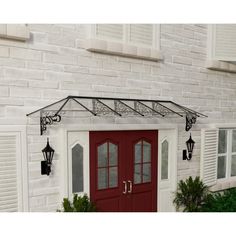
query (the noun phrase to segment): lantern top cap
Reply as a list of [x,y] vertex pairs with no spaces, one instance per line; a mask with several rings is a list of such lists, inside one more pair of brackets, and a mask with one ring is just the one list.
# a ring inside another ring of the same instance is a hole
[[187,141],[186,143],[195,143],[191,136],[191,132],[190,135],[190,137]]
[[49,144],[49,138],[47,138],[47,143],[46,147],[41,151],[43,152],[54,152],[54,150]]

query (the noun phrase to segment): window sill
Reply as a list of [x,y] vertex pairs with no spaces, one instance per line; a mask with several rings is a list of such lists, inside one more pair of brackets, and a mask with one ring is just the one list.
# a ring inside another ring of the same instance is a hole
[[221,61],[215,60],[207,60],[206,64],[206,68],[213,70],[222,71],[227,72],[236,73],[236,64],[235,64],[228,62]]
[[86,42],[85,49],[92,52],[97,52],[106,54],[117,55],[127,57],[135,58],[153,61],[158,61],[163,59],[163,57],[160,52],[159,50],[136,46],[116,42],[112,42],[104,40],[96,39],[88,39]]
[[25,41],[29,39],[30,37],[30,32],[27,26],[26,25],[12,24],[3,24],[1,25],[0,26],[0,38],[7,39],[17,40],[21,41]]
[[217,180],[216,184],[214,186],[210,187],[210,191],[214,192],[219,191],[221,191],[227,189],[236,187],[236,179],[235,177],[231,179],[221,180]]

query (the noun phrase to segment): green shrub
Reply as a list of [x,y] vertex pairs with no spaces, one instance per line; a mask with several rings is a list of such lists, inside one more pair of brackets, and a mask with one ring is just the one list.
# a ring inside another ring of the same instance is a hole
[[231,188],[233,189],[227,189],[220,193],[216,193],[208,194],[206,200],[201,209],[202,212],[236,212],[236,188]]
[[202,206],[205,200],[208,195],[208,188],[200,179],[200,177],[197,177],[193,180],[191,176],[189,178],[184,181],[182,180],[178,183],[178,187],[173,202],[175,205],[177,210],[182,207],[184,212],[197,212],[201,210],[201,206]]
[[96,210],[95,204],[91,202],[87,195],[82,196],[82,197],[77,195],[79,194],[74,194],[73,198],[73,202],[71,202],[68,198],[64,198],[63,201],[62,205],[63,209],[62,212],[95,212]]

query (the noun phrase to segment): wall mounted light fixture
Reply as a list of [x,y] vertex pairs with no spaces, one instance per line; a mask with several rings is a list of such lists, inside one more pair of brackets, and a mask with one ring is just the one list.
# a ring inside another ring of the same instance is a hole
[[44,157],[44,161],[41,161],[41,175],[49,175],[51,171],[51,166],[54,153],[54,149],[49,145],[49,138],[47,138],[47,144],[46,146],[42,151]]
[[[186,142],[187,150],[183,150],[183,160],[191,160],[192,156],[192,154],[195,142],[192,140],[191,134],[190,132],[190,137]],[[187,152],[188,150],[188,154],[187,156]]]

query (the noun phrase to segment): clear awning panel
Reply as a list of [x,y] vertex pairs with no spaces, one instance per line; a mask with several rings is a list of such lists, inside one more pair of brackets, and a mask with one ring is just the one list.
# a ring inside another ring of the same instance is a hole
[[186,120],[186,131],[190,130],[192,126],[196,121],[197,117],[208,117],[203,114],[183,106],[171,101],[165,100],[155,100],[139,99],[117,98],[95,97],[69,96],[49,105],[27,114],[27,116],[38,117],[40,118],[40,124],[41,136],[46,130],[48,125],[61,122],[62,118],[78,118],[90,116],[105,117],[117,116],[118,117],[157,117],[161,118],[170,117],[184,117]]

